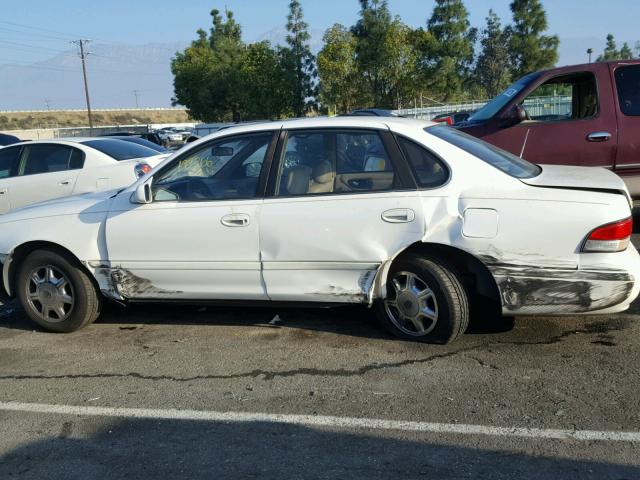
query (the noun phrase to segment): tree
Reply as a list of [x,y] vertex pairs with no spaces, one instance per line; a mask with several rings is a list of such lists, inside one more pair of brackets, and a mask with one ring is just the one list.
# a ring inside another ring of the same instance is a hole
[[633,52],[627,43],[625,42],[620,50],[618,50],[615,39],[613,34],[608,34],[606,38],[606,45],[604,50],[602,54],[598,56],[596,61],[601,62],[615,60],[620,60],[633,59],[634,57]]
[[335,24],[325,32],[323,39],[324,46],[318,54],[317,66],[320,79],[319,92],[320,102],[328,109],[332,107],[339,113],[349,113],[358,102],[360,87],[359,77],[357,68],[356,47],[356,40],[353,34],[343,26],[339,24]]
[[514,79],[534,71],[554,66],[558,59],[559,38],[555,35],[551,36],[542,34],[547,30],[548,25],[545,11],[539,0],[513,0],[510,6],[513,16],[513,25],[508,28],[510,39],[510,58],[512,65],[511,74]]
[[172,61],[171,68],[174,75],[174,104],[182,104],[188,108],[190,116],[206,121],[238,121],[248,119],[260,119],[278,117],[287,113],[287,97],[284,86],[284,69],[279,55],[265,42],[246,46],[241,39],[241,28],[235,21],[232,12],[226,10],[224,19],[218,10],[211,10],[212,24],[208,37],[204,30],[198,30],[198,38],[182,52],[178,52]]
[[317,76],[314,57],[311,52],[309,45],[310,36],[308,32],[308,25],[304,20],[302,8],[298,0],[291,0],[289,7],[290,11],[288,15],[286,28],[288,32],[286,39],[289,49],[282,52],[287,65],[286,69],[290,79],[292,94],[292,108],[295,116],[302,116],[314,105],[311,99],[315,94],[314,82]]
[[474,57],[474,45],[478,31],[470,26],[468,19],[468,12],[461,0],[436,0],[436,4],[430,18],[427,23],[428,30],[432,35],[434,41],[431,45],[431,50],[423,53],[431,57],[430,66],[428,71],[433,89],[445,100],[449,100],[462,94],[464,88],[468,81],[470,70]]
[[508,68],[509,64],[508,56],[509,50],[509,37],[506,31],[502,29],[500,20],[493,10],[489,10],[489,14],[486,18],[486,26],[482,32],[480,43],[481,45],[481,51],[477,61],[475,74],[476,80],[485,91],[488,98],[493,98],[508,86],[510,81],[510,77]]
[[361,8],[359,21],[350,29],[356,40],[355,48],[357,69],[362,80],[363,92],[362,101],[366,104],[384,108],[391,108],[408,84],[408,80],[415,69],[415,55],[409,41],[411,31],[396,17],[392,17],[389,11],[386,0],[360,0]]

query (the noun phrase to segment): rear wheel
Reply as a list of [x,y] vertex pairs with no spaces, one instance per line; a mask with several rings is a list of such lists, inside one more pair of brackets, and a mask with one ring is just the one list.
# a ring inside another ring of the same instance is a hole
[[460,276],[453,267],[440,259],[425,256],[402,259],[393,264],[388,275],[386,298],[376,304],[377,315],[383,326],[392,333],[401,338],[431,343],[449,343],[466,331],[469,321],[469,300]]
[[38,250],[30,254],[24,261],[19,270],[16,284],[18,297],[28,317],[47,330],[55,332],[70,332],[81,328],[91,323],[98,317],[100,308],[100,298],[97,290],[86,273],[75,265],[65,257],[57,253],[45,250]]

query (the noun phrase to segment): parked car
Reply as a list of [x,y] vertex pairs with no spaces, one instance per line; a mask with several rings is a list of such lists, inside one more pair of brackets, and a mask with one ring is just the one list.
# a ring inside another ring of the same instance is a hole
[[144,132],[126,131],[122,131],[124,132],[119,132],[104,134],[100,136],[107,137],[116,137],[120,138],[129,136],[141,138],[157,145],[162,145],[162,140],[159,135],[155,132]]
[[448,125],[457,125],[468,120],[472,112],[455,112],[439,114],[432,119],[433,122],[440,123],[445,123]]
[[138,136],[133,135],[119,136],[112,135],[107,138],[117,139],[128,142],[134,143],[151,149],[157,152],[162,154],[171,152],[167,148]]
[[34,203],[81,193],[106,190],[128,186],[167,156],[143,146],[115,139],[98,138],[61,139],[17,143],[0,149],[0,214]]
[[0,147],[20,142],[20,139],[17,137],[12,135],[0,133]]
[[354,110],[346,116],[369,116],[390,117],[402,117],[396,113],[392,110],[375,108],[368,109],[358,109]]
[[163,146],[168,148],[183,145],[185,140],[182,133],[178,131],[171,127],[161,129],[156,132],[160,138]]
[[28,317],[50,331],[73,331],[96,320],[104,297],[124,302],[289,302],[323,305],[365,304],[373,306],[382,324],[399,337],[430,342],[449,342],[465,331],[477,298],[493,301],[506,315],[535,315],[620,312],[628,308],[640,290],[640,257],[631,243],[630,197],[621,179],[608,170],[534,164],[449,127],[416,120],[370,117],[334,117],[234,126],[193,143],[123,191],[78,196],[28,208],[0,217],[1,284],[7,297],[18,297]]
[[633,198],[640,198],[640,60],[625,60],[624,61],[602,62],[564,67],[528,74],[514,83],[501,94],[475,113],[460,127],[466,132],[533,162],[562,165],[594,166],[608,168],[623,177]]

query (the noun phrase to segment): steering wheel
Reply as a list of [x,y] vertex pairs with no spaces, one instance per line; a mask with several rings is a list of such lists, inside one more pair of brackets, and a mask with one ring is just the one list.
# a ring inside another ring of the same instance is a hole
[[187,183],[188,187],[188,197],[191,198],[200,200],[211,199],[212,197],[211,192],[207,185],[203,180],[195,178],[191,178]]

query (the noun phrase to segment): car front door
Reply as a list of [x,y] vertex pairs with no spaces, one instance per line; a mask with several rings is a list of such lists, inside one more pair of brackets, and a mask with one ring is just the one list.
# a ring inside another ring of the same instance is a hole
[[576,72],[551,78],[543,82],[523,100],[521,104],[527,115],[527,119],[510,129],[518,132],[515,136],[522,139],[521,149],[510,152],[535,163],[602,167],[613,168],[615,159],[617,142],[617,126],[615,112],[611,94],[609,76],[602,74],[603,70],[598,70],[595,74],[591,72]]
[[15,146],[13,147],[7,147],[0,149],[0,214],[6,213],[12,208],[11,203],[11,194],[18,170],[19,162],[23,146]]
[[364,302],[380,265],[398,251],[423,237],[425,226],[419,193],[411,183],[410,174],[398,160],[400,153],[389,130],[346,130],[293,130],[283,133],[276,155],[278,162],[272,168],[268,196],[265,200],[260,220],[260,239],[264,281],[270,299],[283,301]]
[[191,149],[156,173],[151,182],[152,202],[147,204],[133,204],[129,195],[120,195],[115,198],[106,222],[106,254],[117,289],[122,296],[133,299],[267,299],[261,276],[259,244],[259,217],[266,180],[266,169],[275,147],[276,133],[270,131],[231,136],[215,140]]
[[84,162],[84,153],[80,150],[69,145],[57,144],[35,144],[24,146],[21,157],[18,176],[12,180],[11,203],[12,209],[43,201],[54,199],[71,195],[76,181]]

